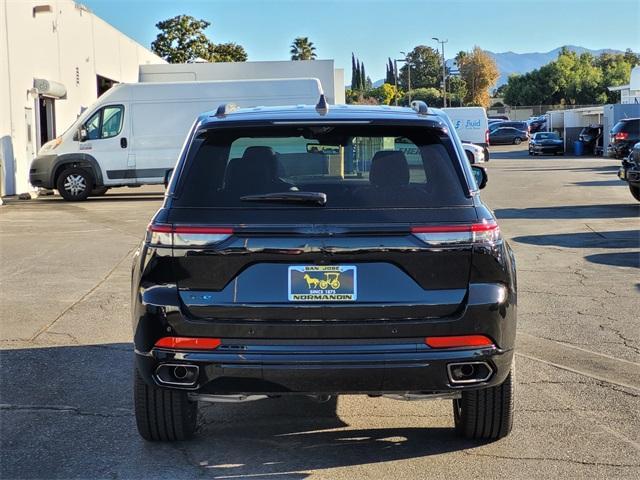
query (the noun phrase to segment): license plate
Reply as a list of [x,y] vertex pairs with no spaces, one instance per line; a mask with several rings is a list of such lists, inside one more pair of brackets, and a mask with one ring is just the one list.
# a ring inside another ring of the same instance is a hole
[[357,266],[349,265],[315,266],[288,266],[288,300],[294,302],[336,302],[355,301],[357,297]]

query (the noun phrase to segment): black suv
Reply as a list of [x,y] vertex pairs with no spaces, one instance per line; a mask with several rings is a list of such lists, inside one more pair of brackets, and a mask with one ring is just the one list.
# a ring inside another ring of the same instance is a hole
[[502,237],[492,212],[482,202],[477,192],[487,181],[482,167],[471,167],[453,127],[445,114],[416,101],[413,108],[349,106],[328,107],[322,98],[318,105],[237,110],[223,105],[215,113],[201,115],[191,131],[168,186],[164,203],[151,222],[145,239],[135,257],[132,281],[132,309],[136,364],[134,385],[136,421],[141,436],[148,440],[182,440],[194,434],[198,402],[257,400],[295,394],[324,399],[337,394],[384,395],[399,399],[452,399],[456,430],[469,439],[498,439],[511,432],[513,408],[513,363],[516,328],[516,279],[513,253]]
[[624,119],[615,124],[610,133],[610,142],[607,149],[607,153],[609,157],[621,159],[627,157],[635,144],[640,141],[640,118],[627,118],[629,119]]

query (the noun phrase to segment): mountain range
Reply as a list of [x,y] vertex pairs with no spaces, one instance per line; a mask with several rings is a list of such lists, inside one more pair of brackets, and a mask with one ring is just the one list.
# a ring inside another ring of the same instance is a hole
[[[507,82],[508,78],[511,74],[523,74],[539,68],[551,61],[556,59],[562,47],[559,47],[547,52],[516,53],[510,51],[498,53],[489,51],[486,52],[495,60],[500,73],[500,76],[496,84],[497,87]],[[593,50],[578,46],[570,45],[566,45],[568,49],[579,54],[587,52],[597,56],[603,53],[622,53],[621,51],[612,49],[605,49]],[[447,59],[447,67],[456,70],[453,59]],[[375,87],[380,86],[385,80],[379,80],[373,83]]]

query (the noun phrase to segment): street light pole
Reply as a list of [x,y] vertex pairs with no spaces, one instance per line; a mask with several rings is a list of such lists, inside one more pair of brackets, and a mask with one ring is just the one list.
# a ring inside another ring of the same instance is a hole
[[447,107],[446,98],[446,62],[444,50],[444,44],[448,42],[448,40],[441,40],[436,37],[432,37],[432,39],[441,44],[442,50],[443,72],[442,90],[443,96],[443,107]]

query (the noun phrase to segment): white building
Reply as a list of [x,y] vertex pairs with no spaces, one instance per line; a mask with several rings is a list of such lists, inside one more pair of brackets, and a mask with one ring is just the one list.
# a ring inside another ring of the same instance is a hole
[[166,63],[161,59],[90,12],[83,6],[71,0],[0,0],[0,164],[0,189],[2,196],[31,191],[28,180],[30,163],[40,146],[68,128],[82,111],[93,103],[100,94],[115,82],[138,82],[139,65]]
[[632,69],[630,77],[630,82],[628,85],[624,85],[613,87],[609,87],[610,91],[620,92],[620,104],[640,104],[640,66],[637,66]]
[[331,104],[345,104],[344,70],[334,68],[334,60],[307,60],[305,61],[267,61],[216,63],[202,63],[147,65],[140,65],[140,82],[162,82],[218,80],[247,80],[293,78],[315,78],[319,79],[327,100]]

